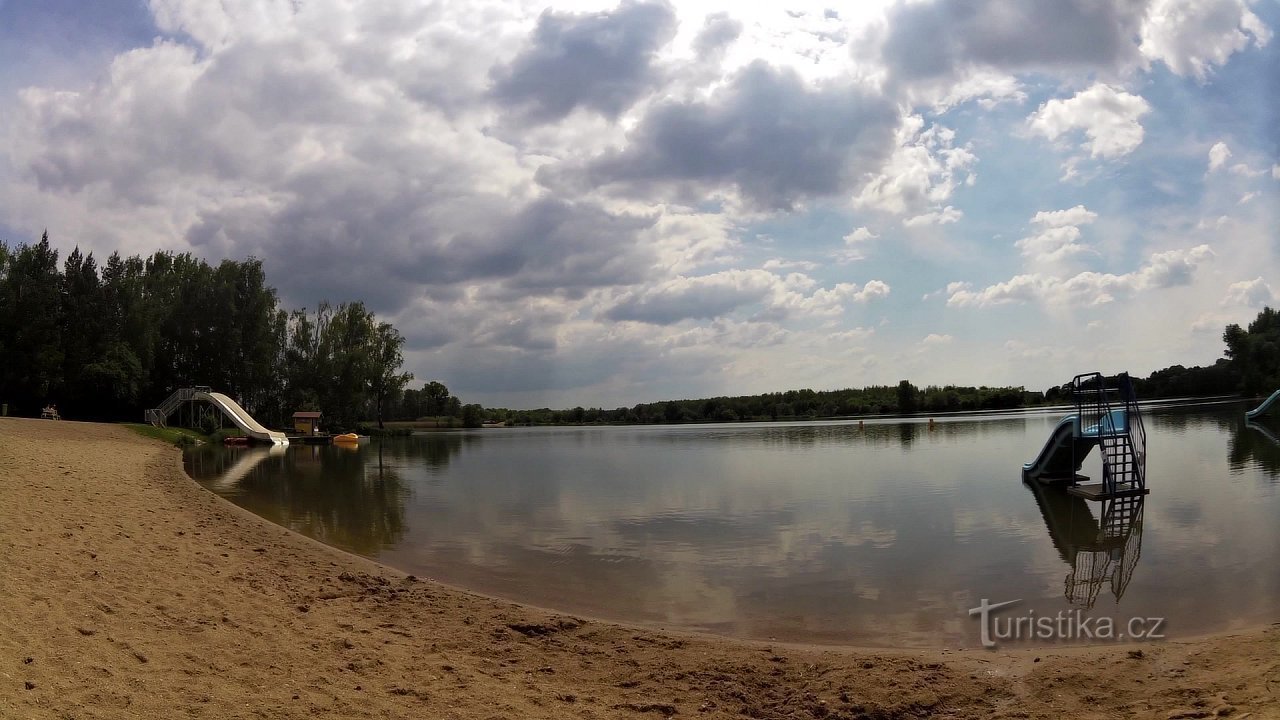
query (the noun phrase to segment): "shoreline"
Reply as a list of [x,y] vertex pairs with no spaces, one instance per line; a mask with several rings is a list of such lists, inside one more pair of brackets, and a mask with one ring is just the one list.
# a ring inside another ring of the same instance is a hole
[[1147,717],[1280,716],[1280,628],[1275,625],[1160,643],[926,650],[823,645],[729,638],[690,630],[618,624],[515,603],[414,576],[279,527],[205,490],[183,472],[180,451],[119,426],[0,418],[0,518],[0,701],[0,717],[446,717],[765,717]]

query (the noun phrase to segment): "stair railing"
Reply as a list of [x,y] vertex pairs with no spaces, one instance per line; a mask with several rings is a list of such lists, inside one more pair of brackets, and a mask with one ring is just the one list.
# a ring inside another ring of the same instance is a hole
[[1127,373],[1123,373],[1118,377],[1120,390],[1124,403],[1127,429],[1132,453],[1134,480],[1135,486],[1140,489],[1145,489],[1146,435],[1141,411],[1136,396],[1136,392],[1131,378]]
[[195,389],[191,388],[180,388],[167,397],[156,409],[145,410],[145,421],[155,426],[163,427],[168,418],[182,403],[190,401],[194,397]]
[[1077,417],[1082,431],[1092,429],[1096,434],[1098,445],[1102,458],[1103,486],[1106,493],[1111,494],[1116,491],[1117,482],[1126,475],[1126,442],[1119,439],[1110,401],[1107,396],[1112,389],[1107,387],[1106,378],[1100,373],[1094,372],[1077,375],[1073,378],[1072,385]]

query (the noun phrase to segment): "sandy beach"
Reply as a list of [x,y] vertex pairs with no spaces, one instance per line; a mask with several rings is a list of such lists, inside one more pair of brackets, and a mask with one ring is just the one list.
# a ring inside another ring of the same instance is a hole
[[117,426],[4,418],[0,428],[0,718],[642,718],[672,716],[716,718],[1280,718],[1280,625],[1184,642],[1081,648],[895,652],[772,645],[601,623],[490,599],[395,571],[316,543],[237,508],[196,485],[182,472],[180,451]]

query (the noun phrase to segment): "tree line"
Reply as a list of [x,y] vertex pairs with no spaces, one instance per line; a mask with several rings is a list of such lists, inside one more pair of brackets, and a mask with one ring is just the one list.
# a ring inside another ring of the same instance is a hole
[[206,384],[237,399],[256,418],[271,427],[287,427],[295,410],[320,410],[331,428],[347,429],[370,417],[379,420],[413,375],[402,372],[404,339],[391,324],[379,321],[362,303],[322,304],[313,311],[282,309],[274,288],[268,286],[261,260],[225,260],[214,266],[187,253],[157,252],[145,258],[112,253],[100,269],[93,255],[74,250],[61,264],[45,233],[38,243],[10,247],[0,242],[0,401],[9,405],[10,414],[32,415],[48,404],[56,404],[63,416],[97,420],[139,420],[176,388]]
[[[1011,409],[1072,401],[1070,381],[1040,393],[1020,387],[927,386],[921,389],[905,379],[894,386],[882,385],[826,391],[807,389],[742,396],[728,396],[643,403],[631,407],[516,410],[500,408],[481,409],[480,419],[516,425],[599,424],[640,424],[796,420],[884,414],[962,412]],[[1225,356],[1209,366],[1187,368],[1179,364],[1155,371],[1145,378],[1132,378],[1138,397],[1144,399],[1242,394],[1256,397],[1280,388],[1280,314],[1268,306],[1245,329],[1233,323],[1224,329]]]
[[[9,405],[10,414],[35,415],[45,404],[56,403],[65,416],[101,420],[137,419],[176,388],[207,384],[236,398],[258,419],[271,427],[288,427],[294,410],[320,410],[329,429],[354,429],[363,420],[452,418],[471,428],[492,421],[518,425],[608,423],[668,423],[785,420],[921,412],[931,413],[1007,409],[1071,400],[1065,385],[1034,393],[1022,387],[916,386],[905,379],[897,384],[825,391],[805,390],[642,403],[630,407],[515,410],[461,403],[440,381],[429,381],[419,389],[405,389],[414,376],[402,371],[404,339],[392,325],[378,320],[361,302],[323,303],[314,310],[282,308],[259,259],[223,260],[216,267],[187,253],[157,252],[148,257],[111,255],[100,269],[93,255],[74,250],[61,264],[45,233],[37,244],[0,247],[0,401]],[[1224,330],[1225,356],[1207,367],[1170,366],[1134,380],[1141,398],[1234,394],[1259,395],[1280,387],[1280,314],[1268,306],[1245,328],[1232,323]]]

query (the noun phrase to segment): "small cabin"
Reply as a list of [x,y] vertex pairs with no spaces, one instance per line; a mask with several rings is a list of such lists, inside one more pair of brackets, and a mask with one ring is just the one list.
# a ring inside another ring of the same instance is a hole
[[321,413],[317,411],[299,411],[294,413],[292,417],[294,430],[299,433],[305,435],[317,435],[320,431],[320,425]]

